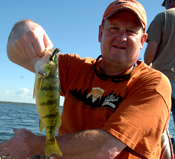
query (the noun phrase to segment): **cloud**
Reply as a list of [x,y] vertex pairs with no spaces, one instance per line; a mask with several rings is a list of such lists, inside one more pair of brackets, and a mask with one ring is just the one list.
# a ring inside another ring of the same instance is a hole
[[[24,88],[22,88],[14,92],[6,90],[7,91],[1,92],[0,93],[0,101],[8,101],[17,102],[32,103],[36,103],[36,101],[37,100],[33,99],[33,91],[28,90],[30,89]],[[60,105],[63,105],[64,101],[64,97],[61,96],[60,99]]]
[[32,93],[29,89],[25,88],[22,88],[20,89],[14,93],[14,96],[17,97],[24,99],[28,99],[33,97],[33,91]]
[[3,92],[0,92],[0,101],[8,101],[19,102],[34,103],[35,103],[35,99],[33,99],[33,91],[28,90],[30,89],[24,88],[22,88],[16,91],[17,92],[12,92],[7,90]]
[[5,96],[9,96],[11,93],[10,91],[5,91]]

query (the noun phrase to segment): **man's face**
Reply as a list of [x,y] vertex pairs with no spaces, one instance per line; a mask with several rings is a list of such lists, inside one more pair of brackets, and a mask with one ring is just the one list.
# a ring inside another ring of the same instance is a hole
[[103,59],[106,63],[112,62],[113,64],[123,66],[128,68],[132,66],[137,60],[139,56],[140,50],[141,49],[142,49],[144,43],[147,37],[147,33],[143,33],[143,30],[140,22],[136,15],[130,11],[126,10],[123,10],[119,11],[109,18],[105,20],[104,25],[99,27],[99,41],[101,44],[101,51]]

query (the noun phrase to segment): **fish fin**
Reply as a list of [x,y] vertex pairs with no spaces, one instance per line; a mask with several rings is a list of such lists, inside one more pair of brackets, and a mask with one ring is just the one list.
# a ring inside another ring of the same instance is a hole
[[36,89],[39,90],[40,90],[42,82],[42,78],[43,76],[39,74],[37,76],[38,82],[37,86],[35,82],[34,86],[33,97],[34,99],[36,95]]
[[42,76],[38,77],[38,81],[39,79],[38,84],[38,90],[40,90],[42,83],[43,76],[41,75]]
[[61,124],[61,119],[60,112],[58,112],[59,115],[57,116],[59,116],[55,127],[55,131],[58,130],[58,129]]
[[43,130],[43,125],[40,119],[39,120],[39,129],[41,133]]
[[56,154],[60,156],[62,156],[62,153],[59,147],[55,138],[53,139],[55,140],[51,143],[46,140],[45,153],[46,156],[50,156],[52,153]]
[[35,98],[35,85],[34,87],[33,94],[33,98]]

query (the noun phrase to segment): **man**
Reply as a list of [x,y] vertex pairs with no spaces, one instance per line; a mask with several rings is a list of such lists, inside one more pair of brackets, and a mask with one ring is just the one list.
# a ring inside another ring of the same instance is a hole
[[[59,66],[61,89],[61,93],[65,98],[62,115],[62,123],[59,129],[59,134],[56,138],[63,155],[56,158],[77,159],[130,159],[147,158],[151,159],[160,158],[161,152],[161,136],[165,130],[170,116],[171,98],[171,87],[169,82],[165,75],[149,67],[142,62],[137,60],[140,52],[147,37],[145,32],[146,26],[146,14],[142,5],[134,0],[116,0],[108,6],[103,16],[101,25],[99,27],[99,41],[101,44],[101,55],[96,59],[87,58],[83,59],[77,55],[64,54],[59,54]],[[23,20],[14,26],[8,40],[7,51],[10,60],[31,71],[35,72],[34,66],[37,60],[46,53],[45,49],[49,49],[53,47],[52,43],[41,26],[29,20]],[[38,136],[29,131],[24,129],[18,130],[14,129],[16,136],[9,140],[0,144],[1,151],[0,156],[19,159],[30,157],[36,154],[44,154],[45,136]]]
[[147,32],[148,36],[147,40],[148,44],[145,52],[144,59],[145,63],[149,65],[152,63],[152,67],[160,71],[166,75],[169,79],[171,83],[172,89],[172,107],[171,109],[174,121],[175,123],[175,48],[174,50],[175,40],[175,1],[173,0],[163,0],[165,1],[161,4],[167,9],[165,11],[158,14],[154,19],[150,25]]

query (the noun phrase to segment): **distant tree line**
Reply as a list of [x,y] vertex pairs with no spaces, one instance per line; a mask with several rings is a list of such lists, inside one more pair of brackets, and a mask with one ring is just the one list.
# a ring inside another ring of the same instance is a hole
[[15,102],[5,101],[0,101],[0,104],[8,104],[15,105],[19,105],[32,106],[36,106],[36,104],[28,103]]
[[[36,106],[36,104],[32,103],[26,103],[16,102],[4,101],[0,101],[0,104],[7,104],[14,105],[18,105],[31,106]],[[60,107],[62,107],[61,105]]]

